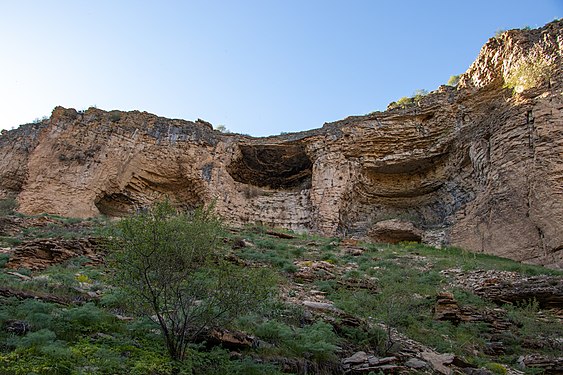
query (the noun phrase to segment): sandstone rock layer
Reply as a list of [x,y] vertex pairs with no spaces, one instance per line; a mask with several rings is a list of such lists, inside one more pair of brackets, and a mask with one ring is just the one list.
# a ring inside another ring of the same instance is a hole
[[[217,212],[232,224],[261,223],[293,229],[356,237],[363,237],[379,222],[393,219],[410,222],[422,233],[421,237],[475,251],[495,254],[523,261],[563,267],[563,104],[561,67],[563,44],[563,21],[555,21],[540,29],[509,31],[489,40],[472,66],[463,74],[457,87],[443,86],[411,105],[344,119],[311,131],[263,138],[216,132],[209,123],[166,119],[143,112],[104,111],[93,108],[83,112],[57,107],[50,118],[40,123],[24,125],[0,136],[0,196],[16,195],[21,213],[46,213],[81,217],[100,215],[121,216],[167,197],[180,207],[189,208],[214,201]],[[551,61],[549,74],[534,86],[515,93],[503,87],[506,77],[533,52]]]

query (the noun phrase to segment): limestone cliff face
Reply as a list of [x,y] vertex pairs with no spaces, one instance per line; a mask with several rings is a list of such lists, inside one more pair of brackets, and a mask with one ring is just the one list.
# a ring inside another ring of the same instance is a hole
[[[421,230],[424,241],[457,245],[472,251],[492,253],[523,261],[563,267],[563,104],[561,67],[563,44],[563,21],[556,21],[541,29],[525,31],[510,31],[490,40],[483,48],[477,60],[462,77],[457,88],[443,86],[413,105],[346,119],[306,132],[261,138],[215,132],[208,123],[166,119],[143,112],[107,112],[93,108],[83,112],[57,107],[50,118],[38,124],[25,125],[0,137],[0,195],[17,194],[20,211],[31,214],[45,212],[64,215],[85,217],[103,214],[118,217],[167,197],[181,207],[189,208],[214,201],[218,212],[232,224],[255,222],[301,230],[311,230],[333,235],[364,236],[379,222],[394,219],[411,222]],[[517,94],[503,87],[506,77],[532,53],[551,60],[549,76]]]

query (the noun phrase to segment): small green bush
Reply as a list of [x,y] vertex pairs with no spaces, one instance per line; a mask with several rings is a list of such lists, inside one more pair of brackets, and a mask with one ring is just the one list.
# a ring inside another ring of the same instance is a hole
[[255,332],[258,336],[267,341],[275,345],[280,345],[290,340],[293,336],[293,332],[290,327],[283,323],[274,320],[270,320],[258,326]]
[[115,110],[110,112],[110,116],[109,117],[111,122],[116,122],[120,121],[121,117],[121,112],[117,110]]
[[456,87],[458,84],[460,79],[460,75],[451,75],[447,83],[448,86]]
[[386,333],[380,327],[367,327],[365,326],[351,327],[343,325],[340,329],[340,335],[348,340],[350,340],[361,348],[368,351],[371,350],[375,350],[377,354],[384,355],[385,343],[387,339]]
[[514,65],[513,65],[505,76],[505,87],[511,89],[515,92],[521,92],[536,87],[549,80],[554,71],[554,62],[552,58],[545,56],[543,52],[538,49],[533,49],[529,54],[524,57]]
[[412,97],[408,97],[404,96],[405,97],[402,97],[396,101],[397,106],[402,108],[406,108],[406,107],[411,105],[414,104],[414,101]]
[[507,374],[507,368],[502,365],[498,363],[491,362],[486,364],[485,367],[493,373],[496,374],[503,375]]
[[15,211],[16,210],[18,205],[16,199],[11,197],[7,197],[9,198],[0,199],[0,217],[5,216],[12,215]]
[[308,358],[318,362],[327,361],[335,360],[335,353],[337,349],[338,337],[329,324],[322,322],[317,322],[299,329],[293,329],[285,324],[271,320],[259,325],[256,329],[256,335],[282,349],[285,353],[295,356]]
[[9,260],[10,256],[9,254],[0,254],[0,268],[4,268],[6,264]]
[[[180,374],[217,375],[231,374],[234,375],[280,375],[282,374],[277,367],[269,364],[257,363],[247,357],[240,360],[231,360],[227,351],[219,348],[215,348],[208,352],[204,352],[192,350],[190,354],[191,362],[191,368],[189,372],[180,372]],[[189,370],[185,366],[184,371]]]
[[404,109],[411,106],[418,105],[419,101],[430,92],[424,89],[417,89],[411,97],[402,97],[395,102],[393,102],[388,105],[388,109],[402,108]]

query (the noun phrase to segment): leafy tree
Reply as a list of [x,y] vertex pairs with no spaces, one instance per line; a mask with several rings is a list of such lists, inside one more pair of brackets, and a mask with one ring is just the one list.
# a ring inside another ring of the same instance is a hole
[[198,209],[191,213],[177,213],[169,203],[159,203],[150,210],[121,220],[111,228],[108,244],[112,254],[115,281],[127,294],[130,307],[149,317],[160,326],[170,358],[180,361],[186,359],[188,344],[207,329],[226,324],[240,314],[244,314],[258,307],[271,293],[272,280],[266,270],[243,269],[225,261],[219,249],[219,238],[222,228],[220,220],[212,213],[211,208]]

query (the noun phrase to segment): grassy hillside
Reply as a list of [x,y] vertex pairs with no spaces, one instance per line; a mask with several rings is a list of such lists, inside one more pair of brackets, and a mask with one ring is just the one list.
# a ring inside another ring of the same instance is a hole
[[[557,358],[563,350],[563,326],[561,322],[561,287],[562,273],[486,255],[469,253],[455,248],[436,249],[416,243],[376,244],[301,234],[258,226],[226,230],[221,241],[226,260],[241,266],[269,268],[277,280],[277,292],[258,312],[240,317],[220,332],[207,332],[191,345],[188,360],[180,366],[168,359],[160,330],[147,317],[135,316],[124,301],[123,293],[111,284],[111,270],[105,263],[99,229],[106,225],[103,219],[85,221],[51,216],[25,217],[4,209],[0,225],[0,374],[258,374],[303,373],[335,374],[344,373],[440,373],[440,366],[462,373],[513,373],[557,372]],[[81,249],[73,256],[73,247],[87,237],[93,249]]]

